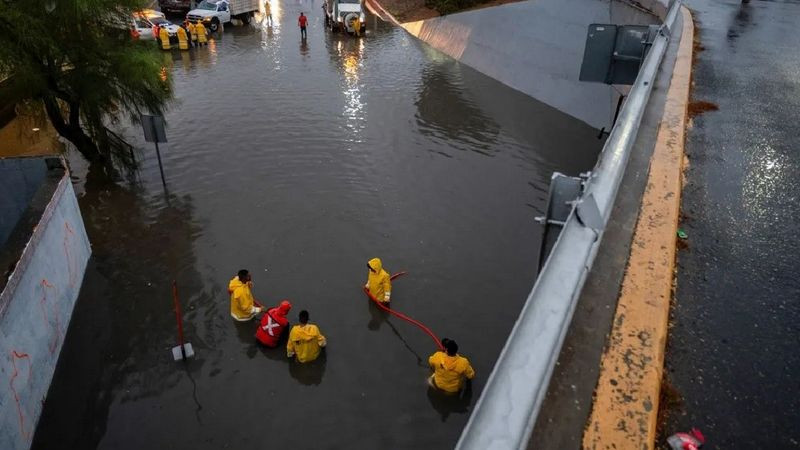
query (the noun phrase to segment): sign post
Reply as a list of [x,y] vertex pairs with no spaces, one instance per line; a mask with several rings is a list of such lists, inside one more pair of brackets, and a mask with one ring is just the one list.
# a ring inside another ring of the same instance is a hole
[[142,114],[140,118],[142,125],[146,142],[154,142],[160,171],[163,186],[166,191],[166,183],[158,144],[160,142],[167,143],[163,116]]

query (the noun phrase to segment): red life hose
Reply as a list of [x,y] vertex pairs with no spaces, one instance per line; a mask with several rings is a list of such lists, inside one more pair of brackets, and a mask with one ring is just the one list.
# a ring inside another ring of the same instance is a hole
[[[439,350],[443,351],[445,350],[441,343],[441,340],[426,326],[420,322],[388,307],[374,297],[367,288],[362,287],[363,290],[368,297],[381,309],[420,328],[424,332],[430,336],[434,341]],[[390,280],[394,280],[399,277],[404,275],[408,272],[403,271],[395,274],[390,277]]]

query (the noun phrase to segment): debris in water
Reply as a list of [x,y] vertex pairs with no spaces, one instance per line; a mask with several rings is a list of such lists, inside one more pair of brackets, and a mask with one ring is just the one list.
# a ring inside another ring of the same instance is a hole
[[705,439],[701,432],[697,429],[693,428],[690,433],[679,432],[667,438],[667,443],[672,450],[697,450],[704,444]]

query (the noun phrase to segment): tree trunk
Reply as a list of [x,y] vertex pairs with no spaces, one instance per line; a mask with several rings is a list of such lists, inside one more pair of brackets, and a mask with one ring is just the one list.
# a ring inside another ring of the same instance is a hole
[[72,103],[69,104],[69,113],[70,121],[66,122],[62,114],[62,110],[56,99],[51,97],[47,97],[43,99],[46,112],[51,122],[55,129],[61,136],[70,141],[83,156],[91,163],[107,163],[107,158],[99,150],[95,143],[83,130],[80,125],[79,116],[79,105]]

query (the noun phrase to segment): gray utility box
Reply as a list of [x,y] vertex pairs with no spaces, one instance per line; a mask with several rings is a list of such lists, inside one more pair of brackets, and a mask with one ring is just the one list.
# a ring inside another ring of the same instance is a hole
[[608,84],[630,85],[634,83],[640,67],[655,37],[661,27],[657,25],[632,25],[590,24],[588,31],[584,54],[579,77],[579,81],[598,82]]

